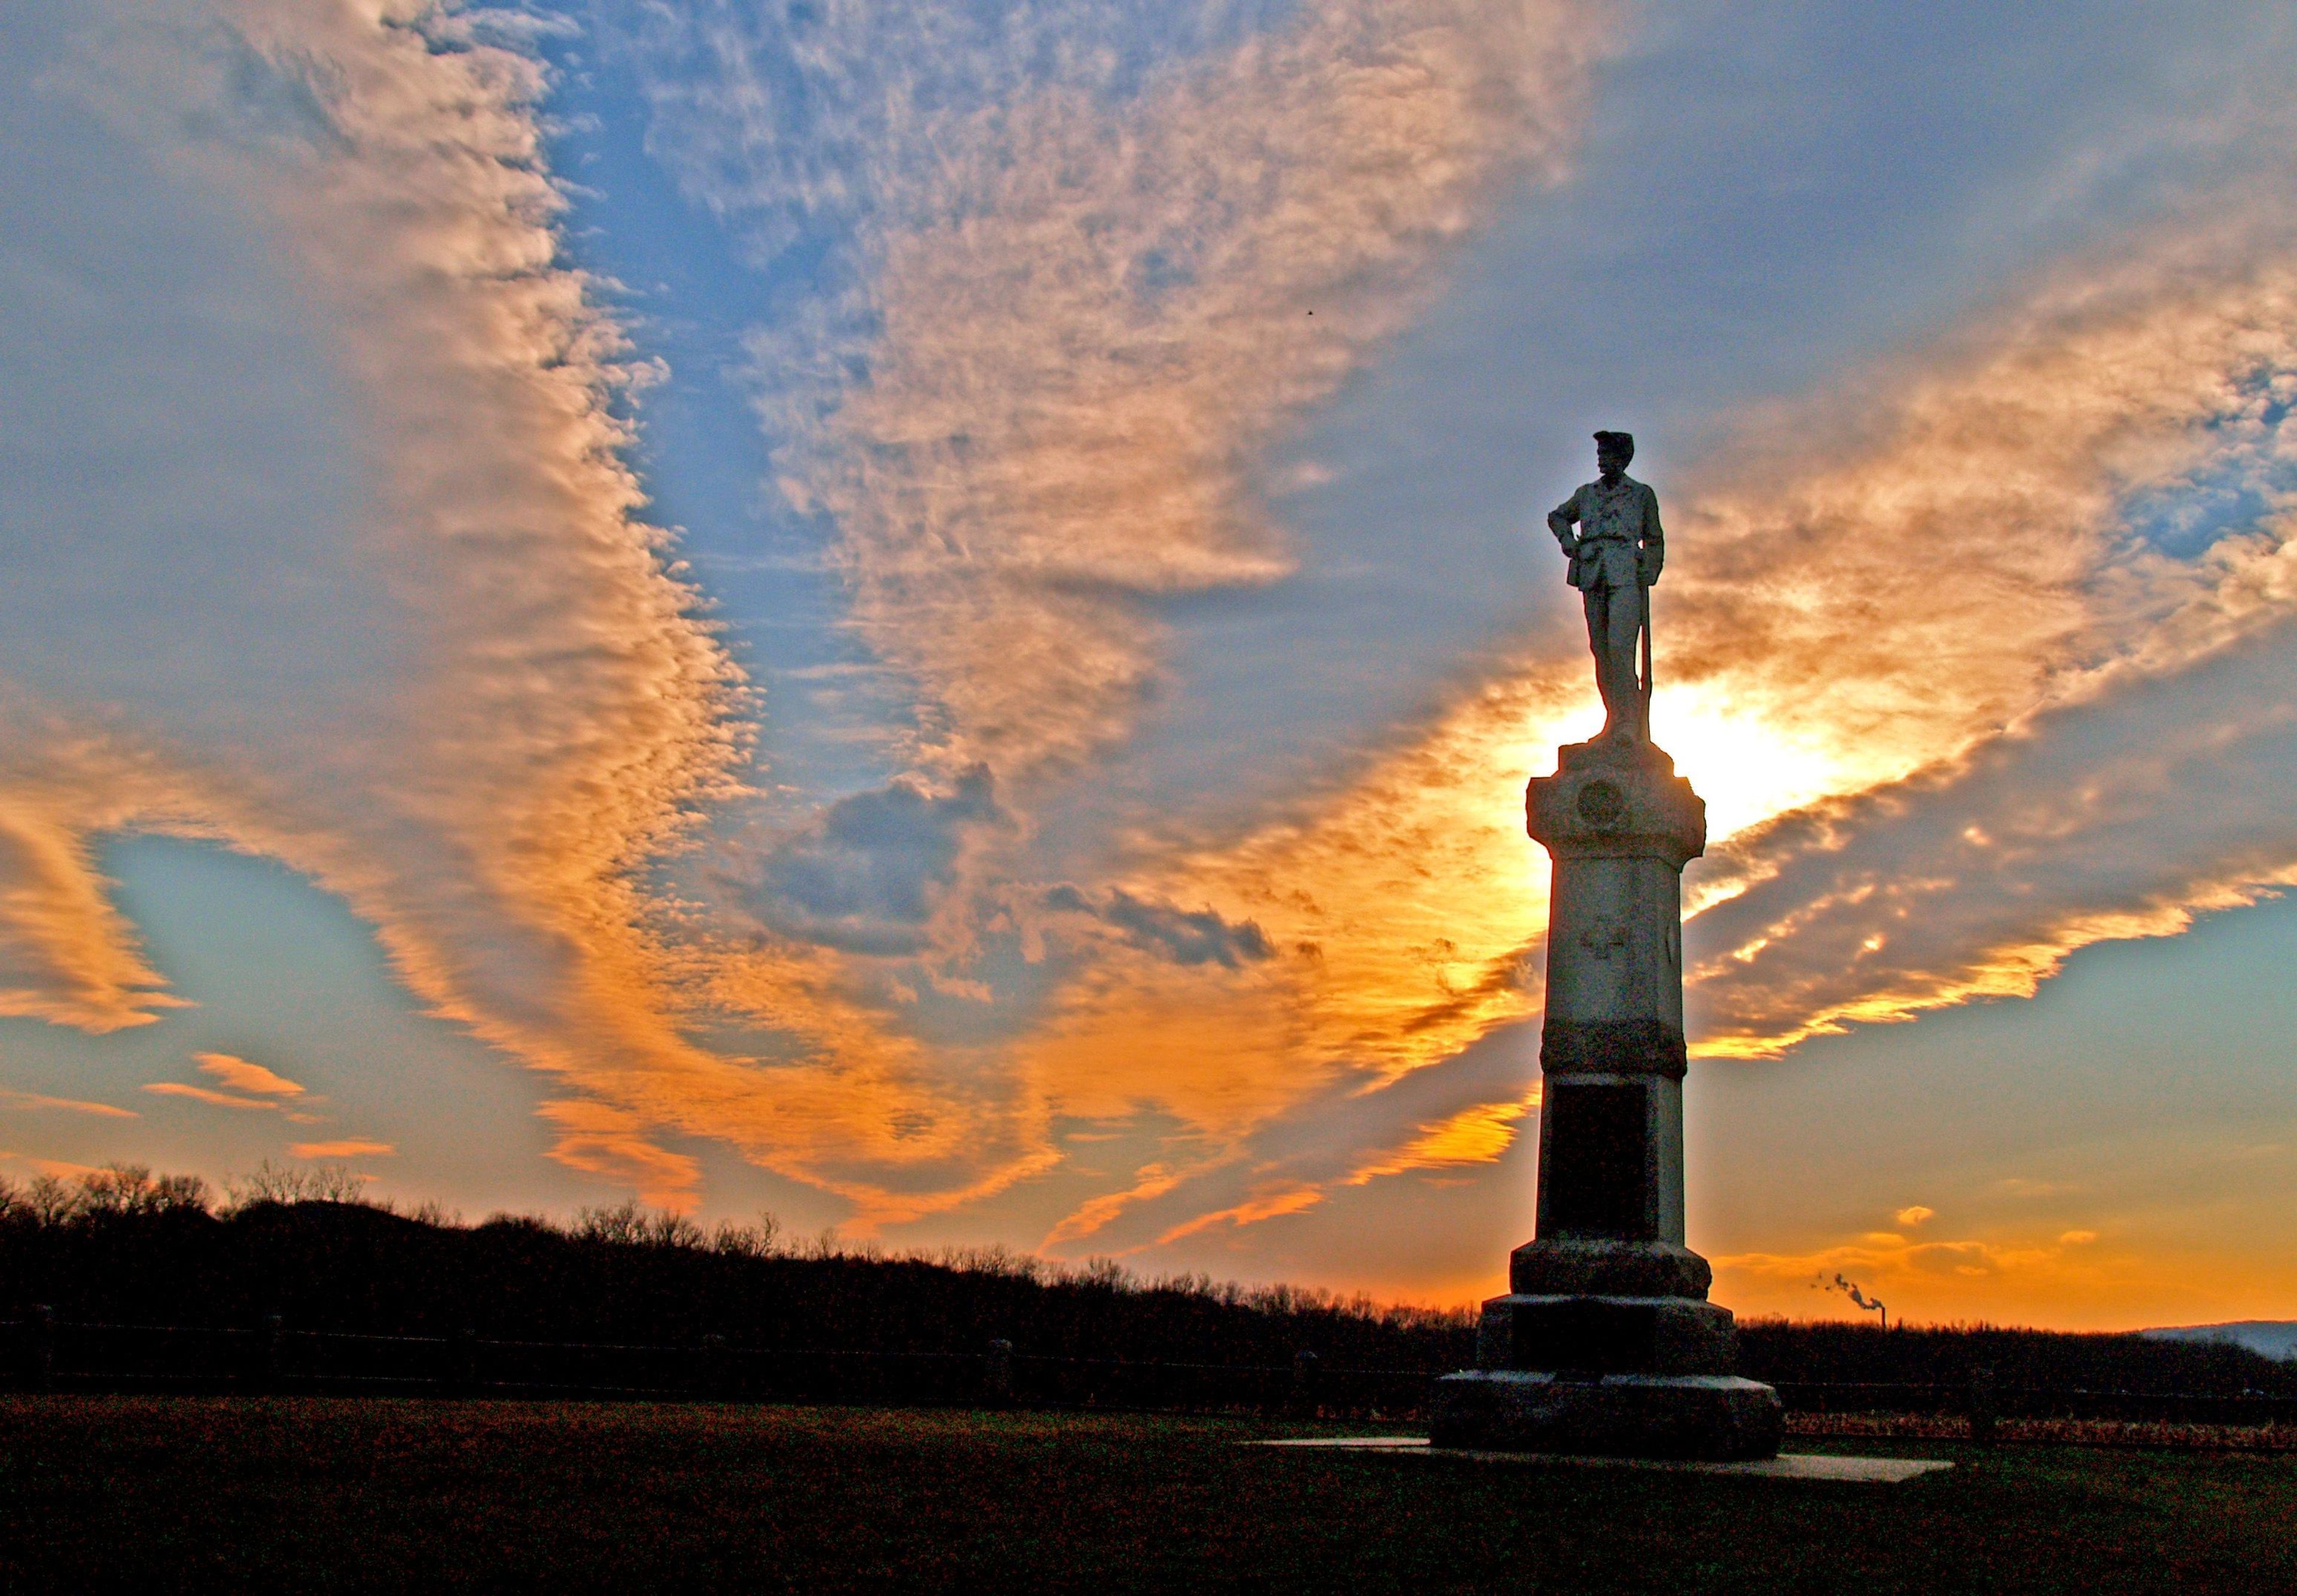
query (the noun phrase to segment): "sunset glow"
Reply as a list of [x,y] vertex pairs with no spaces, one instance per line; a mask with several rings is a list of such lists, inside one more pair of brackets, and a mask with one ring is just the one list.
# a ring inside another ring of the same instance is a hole
[[1739,1311],[1852,1314],[1814,1280],[1854,1270],[1906,1314],[2103,1326],[2296,1314],[2297,1101],[2289,1095],[2297,813],[2297,130],[2283,106],[2297,34],[2270,6],[2180,7],[2091,22],[1780,4],[1751,21],[1599,0],[1338,0],[1235,5],[97,0],[0,21],[10,174],[0,177],[0,368],[15,395],[0,506],[0,1176],[135,1160],[220,1180],[267,1159],[343,1164],[378,1192],[489,1211],[623,1200],[909,1246],[984,1244],[1448,1302],[1485,1296],[1530,1222],[1549,860],[1524,835],[1524,784],[1601,724],[1579,613],[1543,514],[1592,471],[1591,429],[1631,427],[1668,527],[1656,613],[1655,736],[1707,802],[1709,851],[1684,876],[1696,1245]]

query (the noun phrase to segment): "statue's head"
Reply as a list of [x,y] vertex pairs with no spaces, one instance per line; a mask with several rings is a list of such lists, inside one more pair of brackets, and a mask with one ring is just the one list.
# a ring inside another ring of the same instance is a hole
[[1593,433],[1599,470],[1606,479],[1614,478],[1624,471],[1634,455],[1634,440],[1630,433],[1616,431],[1599,431]]

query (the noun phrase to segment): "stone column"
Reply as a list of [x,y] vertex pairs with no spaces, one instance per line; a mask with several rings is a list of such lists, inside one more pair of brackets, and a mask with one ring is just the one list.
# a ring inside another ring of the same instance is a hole
[[1712,1271],[1684,1243],[1680,871],[1705,845],[1705,806],[1665,753],[1651,744],[1610,739],[1561,748],[1555,777],[1533,779],[1527,794],[1527,830],[1552,856],[1536,1235],[1511,1257],[1511,1292],[1485,1304],[1475,1370],[1439,1380],[1433,1431],[1437,1445],[1656,1456],[1747,1458],[1774,1455],[1782,1429],[1780,1402],[1772,1388],[1733,1376],[1736,1341],[1731,1313],[1705,1300]]

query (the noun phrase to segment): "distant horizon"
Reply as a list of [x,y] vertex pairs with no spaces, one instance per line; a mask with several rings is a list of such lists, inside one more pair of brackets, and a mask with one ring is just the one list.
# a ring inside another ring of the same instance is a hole
[[[268,1166],[218,1182],[196,1176],[208,1210],[219,1215],[263,1203],[335,1203],[366,1207],[415,1222],[467,1229],[499,1222],[539,1222],[572,1234],[622,1220],[663,1230],[678,1221],[692,1227],[682,1245],[722,1249],[731,1230],[735,1244],[790,1257],[845,1256],[892,1262],[918,1262],[962,1270],[992,1267],[1000,1262],[1041,1269],[1049,1280],[1113,1279],[1122,1289],[1141,1291],[1203,1285],[1247,1290],[1288,1287],[1340,1303],[1363,1303],[1376,1311],[1468,1312],[1480,1304],[1480,1296],[1449,1303],[1396,1298],[1276,1279],[1220,1279],[1195,1271],[1144,1271],[1107,1255],[1065,1260],[1002,1244],[888,1246],[872,1238],[839,1237],[833,1228],[810,1236],[790,1232],[770,1211],[705,1228],[675,1209],[648,1208],[631,1197],[614,1204],[584,1205],[569,1213],[496,1209],[477,1218],[432,1199],[371,1197],[356,1173],[340,1166]],[[2222,1340],[2278,1360],[2297,1359],[2297,1318],[2083,1330],[1980,1320],[1906,1320],[1892,1315],[1888,1329],[1964,1331],[1997,1329],[2172,1337],[2190,1340]],[[1843,1324],[1884,1329],[1879,1320],[1854,1308],[1849,1314],[1741,1314],[1741,1324]],[[44,1177],[69,1188],[84,1176],[137,1172],[152,1181],[169,1181],[173,1172],[119,1163],[110,1165],[41,1172]],[[29,1185],[0,1173],[0,1198],[19,1194]],[[2212,1332],[2263,1331],[2258,1339]]]

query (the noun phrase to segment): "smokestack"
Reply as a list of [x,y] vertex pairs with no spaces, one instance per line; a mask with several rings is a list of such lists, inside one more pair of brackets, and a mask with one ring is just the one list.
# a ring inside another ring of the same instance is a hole
[[1887,1306],[1881,1300],[1867,1297],[1857,1284],[1837,1273],[1833,1278],[1833,1285],[1846,1293],[1854,1304],[1864,1310],[1878,1312],[1881,1329],[1888,1330]]

